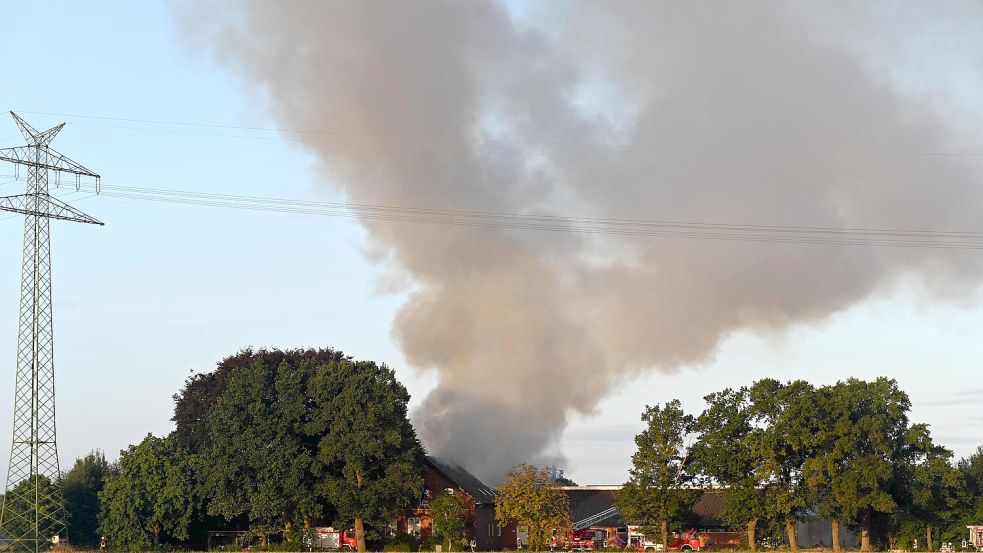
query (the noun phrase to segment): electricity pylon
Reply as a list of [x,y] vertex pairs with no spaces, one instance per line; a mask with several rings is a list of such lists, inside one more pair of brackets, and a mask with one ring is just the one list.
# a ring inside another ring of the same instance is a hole
[[28,167],[27,194],[0,197],[0,209],[25,215],[22,273],[17,350],[12,443],[5,489],[0,517],[0,539],[17,551],[37,553],[56,543],[65,526],[62,495],[59,489],[60,472],[56,440],[49,222],[54,219],[101,225],[99,221],[49,195],[48,171],[54,172],[59,183],[61,173],[74,174],[78,190],[81,176],[95,177],[98,183],[99,175],[50,148],[49,144],[65,125],[61,124],[40,133],[17,115],[10,112],[28,145],[0,149],[0,160]]

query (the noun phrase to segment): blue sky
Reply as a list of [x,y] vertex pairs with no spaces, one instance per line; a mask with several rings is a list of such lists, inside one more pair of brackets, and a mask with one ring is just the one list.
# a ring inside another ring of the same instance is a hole
[[[435,384],[432,376],[409,368],[390,335],[393,315],[404,298],[378,291],[384,270],[364,258],[364,231],[348,219],[238,211],[87,196],[76,206],[107,223],[105,227],[53,223],[55,321],[59,443],[63,468],[90,449],[101,448],[111,457],[149,432],[162,435],[170,430],[171,397],[191,371],[209,370],[222,357],[248,346],[330,346],[392,365],[417,401]],[[33,114],[39,112],[266,127],[276,126],[257,99],[262,95],[217,65],[207,53],[190,50],[173,30],[167,8],[155,2],[29,3],[4,0],[0,5],[6,24],[0,47],[9,53],[0,82],[0,110],[17,109],[38,128],[71,121],[52,146],[102,174],[106,184],[337,201],[344,199],[315,180],[309,157],[294,144],[269,133],[173,127],[173,133],[138,130],[139,124]],[[848,377],[896,377],[914,400],[913,419],[930,423],[938,439],[962,457],[983,442],[983,386],[978,377],[983,360],[983,308],[976,297],[941,305],[922,296],[916,285],[905,283],[820,324],[797,327],[782,336],[732,335],[713,362],[666,375],[653,373],[625,382],[601,404],[594,417],[576,417],[562,440],[569,476],[582,483],[623,482],[643,406],[679,397],[695,412],[704,393],[763,377],[804,378],[823,384]],[[0,384],[0,429],[10,428],[22,220],[14,217],[0,220]],[[12,120],[0,117],[0,146],[21,144]],[[23,182],[0,184],[0,194],[17,194]],[[960,81],[957,94],[965,96],[967,87]],[[88,194],[67,195],[68,202]]]

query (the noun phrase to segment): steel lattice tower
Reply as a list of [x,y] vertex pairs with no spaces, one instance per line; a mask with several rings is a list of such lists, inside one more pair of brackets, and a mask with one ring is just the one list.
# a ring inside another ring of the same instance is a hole
[[12,445],[0,519],[0,538],[17,551],[38,552],[57,542],[65,527],[62,496],[59,487],[60,472],[56,441],[51,278],[50,219],[56,219],[101,225],[102,223],[49,195],[49,171],[54,172],[59,183],[61,173],[75,174],[76,190],[80,185],[81,175],[95,177],[98,184],[99,175],[50,148],[49,144],[65,125],[64,122],[41,133],[11,111],[28,145],[0,149],[0,160],[28,167],[27,194],[0,197],[0,209],[25,215],[23,258],[16,365]]

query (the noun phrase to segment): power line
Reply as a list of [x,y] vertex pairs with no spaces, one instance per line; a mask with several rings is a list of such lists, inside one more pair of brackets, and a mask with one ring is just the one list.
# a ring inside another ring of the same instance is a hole
[[[111,185],[102,184],[102,195],[112,198],[252,211],[326,216],[360,220],[486,228],[507,230],[558,232],[634,237],[657,237],[757,242],[779,244],[800,244],[905,247],[943,249],[983,249],[983,232],[869,228],[850,228],[811,226],[794,226],[624,219],[551,215],[539,215],[331,202],[199,192],[182,190]],[[82,190],[93,191],[93,185],[83,183]]]
[[[648,220],[537,214],[508,213],[453,209],[333,202],[203,192],[171,189],[112,185],[102,184],[102,195],[113,198],[253,211],[326,216],[369,221],[381,221],[499,229],[592,234],[631,237],[658,237],[774,243],[909,247],[944,249],[983,249],[983,232],[888,228],[856,228],[820,226],[744,224],[667,220]],[[81,190],[94,192],[94,184],[82,183]]]
[[[366,133],[354,131],[239,125],[156,119],[146,119],[99,115],[61,113],[37,111],[20,111],[29,114],[90,120],[213,129],[237,130],[302,135],[312,135],[346,137],[368,137]],[[632,143],[594,142],[555,140],[534,140],[501,138],[463,137],[462,141],[480,144],[495,144],[525,146],[545,146],[584,149],[592,148],[613,150],[624,149],[642,149],[659,152],[688,152],[686,148],[675,146],[659,146]],[[983,158],[983,151],[932,151],[902,150],[898,151],[884,150],[871,150],[855,152],[841,152],[848,154],[878,156],[963,158]],[[143,131],[266,140],[299,141],[299,137],[279,137],[192,132],[169,129],[124,126],[87,123],[77,123],[91,126]],[[769,155],[777,152],[767,151],[747,151],[741,153],[759,155]],[[728,153],[736,151],[729,148]]]

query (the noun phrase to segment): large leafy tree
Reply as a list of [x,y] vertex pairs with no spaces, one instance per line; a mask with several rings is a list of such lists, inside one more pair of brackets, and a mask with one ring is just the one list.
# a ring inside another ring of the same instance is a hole
[[68,523],[67,531],[69,543],[80,546],[96,546],[99,542],[98,523],[99,509],[99,494],[102,490],[107,479],[111,477],[114,470],[101,451],[96,450],[77,460],[64,476],[61,483]]
[[454,493],[442,493],[429,502],[433,523],[437,533],[443,538],[445,549],[450,552],[454,543],[463,539],[465,527],[464,521],[465,509],[463,501]]
[[496,520],[502,525],[514,523],[528,528],[529,547],[534,551],[540,551],[547,542],[553,530],[564,532],[571,527],[569,499],[557,483],[551,479],[549,469],[545,468],[539,469],[529,464],[522,464],[508,471],[505,482],[498,488],[496,496]]
[[208,514],[221,516],[228,520],[241,516],[247,517],[264,546],[270,533],[283,531],[291,534],[296,522],[308,527],[321,513],[321,506],[314,493],[315,483],[313,472],[316,440],[306,435],[305,428],[311,414],[306,387],[320,360],[316,355],[294,359],[282,356],[276,366],[270,366],[271,353],[261,353],[248,365],[240,365],[226,377],[223,391],[208,410],[205,427],[207,439],[195,456],[196,471],[199,476]]
[[174,404],[174,413],[171,420],[175,422],[175,429],[172,434],[178,443],[195,453],[209,442],[210,436],[207,426],[207,416],[211,409],[225,390],[230,376],[239,370],[260,364],[272,372],[284,362],[295,367],[302,363],[311,362],[318,364],[328,363],[346,358],[342,352],[327,348],[319,349],[293,349],[289,350],[267,349],[245,349],[220,361],[214,371],[194,374],[186,380],[181,390],[173,396]]
[[365,551],[365,523],[381,525],[393,519],[417,497],[423,486],[423,466],[424,451],[408,418],[409,394],[389,367],[367,361],[340,360],[319,366],[307,387],[312,407],[310,421],[306,424],[307,434],[317,438],[317,491],[336,508],[340,522],[354,521],[359,551]]
[[100,529],[111,546],[126,549],[142,549],[161,544],[164,538],[185,539],[193,512],[194,491],[190,465],[186,452],[172,439],[148,435],[142,442],[122,452],[117,464],[118,472],[107,479],[99,495],[100,507]]
[[913,455],[921,458],[911,465],[908,489],[908,497],[907,514],[924,527],[928,551],[934,551],[935,528],[959,522],[962,508],[966,503],[968,491],[964,474],[951,464],[952,452],[946,448],[936,445],[932,441],[927,428],[923,425],[914,425],[906,434],[906,446]]
[[892,517],[907,502],[911,481],[915,474],[922,478],[928,478],[925,467],[915,471],[916,463],[933,449],[925,426],[911,427],[909,421],[910,400],[893,379],[879,378],[873,382],[851,379],[823,388],[817,395],[817,404],[821,411],[820,418],[823,422],[816,434],[818,440],[817,453],[805,465],[810,482],[835,504],[835,513],[861,528],[861,550],[871,550],[871,533],[875,521]]
[[[25,478],[19,482],[6,494],[4,508],[6,510],[3,529],[8,537],[32,540],[27,543],[10,544],[10,551],[24,550],[28,545],[33,552],[35,530],[40,534],[40,539],[45,540],[52,538],[54,534],[61,531],[65,516],[63,499],[57,486],[46,476],[37,476],[37,488],[31,479]],[[37,491],[37,521],[33,518]]]
[[957,467],[964,476],[967,487],[967,500],[969,504],[968,515],[968,520],[983,520],[983,446],[979,446],[975,452],[968,457],[962,459],[958,462]]
[[748,391],[754,428],[751,438],[760,463],[757,476],[763,484],[764,506],[770,516],[784,523],[790,548],[794,551],[798,550],[795,532],[795,522],[808,507],[810,496],[803,474],[803,465],[814,449],[816,440],[815,425],[820,415],[817,404],[815,390],[809,383],[802,381],[783,383],[773,379],[763,379],[753,384]]
[[697,419],[695,428],[700,437],[693,447],[692,454],[695,471],[708,478],[710,484],[720,486],[724,501],[722,517],[729,525],[746,528],[748,545],[751,552],[756,550],[756,532],[759,522],[767,516],[762,491],[763,483],[759,478],[761,458],[753,435],[752,412],[748,388],[728,389],[707,395],[704,399],[708,406]]
[[628,522],[659,528],[663,545],[667,547],[669,525],[682,521],[691,506],[693,494],[685,488],[693,476],[689,468],[691,461],[686,441],[694,426],[694,417],[684,413],[678,400],[674,400],[664,405],[647,406],[641,417],[646,426],[635,438],[637,451],[633,454],[629,480],[615,495],[616,506]]
[[845,516],[834,490],[834,481],[840,469],[840,459],[844,453],[837,444],[838,418],[845,414],[839,411],[844,406],[836,400],[834,390],[829,387],[823,387],[816,391],[815,397],[820,414],[814,428],[816,438],[811,456],[803,462],[803,474],[811,494],[810,499],[820,516],[830,519],[831,525],[832,549],[837,552],[842,550],[840,534],[841,524]]

